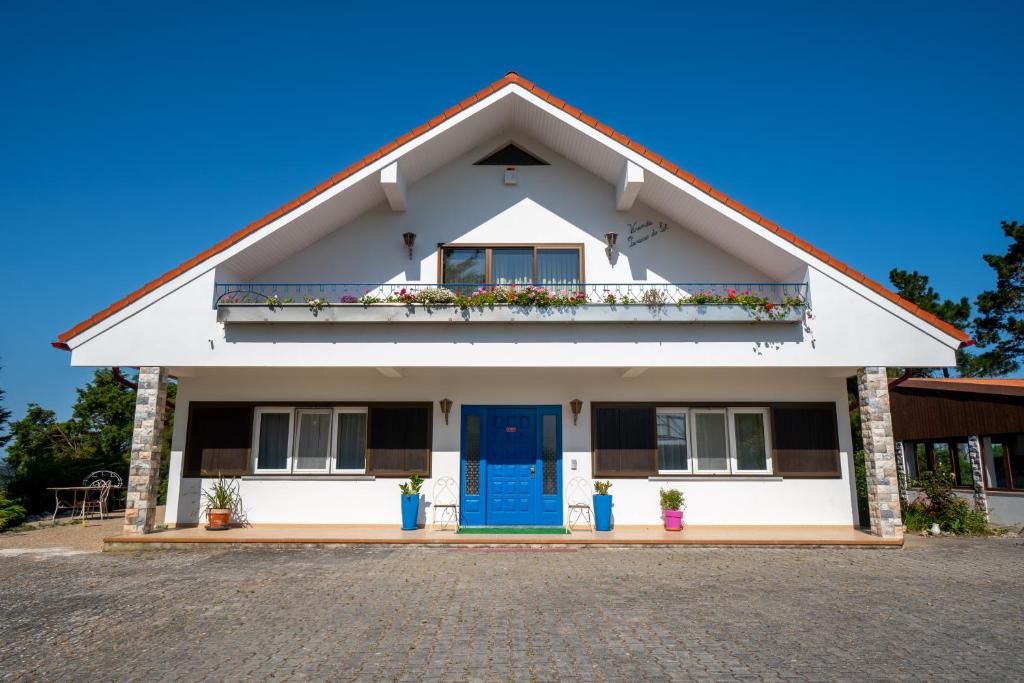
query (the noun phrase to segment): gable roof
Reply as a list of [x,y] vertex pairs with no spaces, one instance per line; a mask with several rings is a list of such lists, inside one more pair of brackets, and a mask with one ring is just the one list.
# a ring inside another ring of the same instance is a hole
[[481,100],[506,87],[516,85],[643,157],[766,229],[841,272],[965,345],[971,343],[970,337],[960,330],[899,296],[882,285],[801,239],[690,174],[672,163],[540,88],[512,71],[502,78],[365,157],[306,192],[181,264],[59,335],[55,347],[67,349],[68,341],[123,309],[142,297],[228,248],[279,218],[308,202],[387,154],[431,130]]

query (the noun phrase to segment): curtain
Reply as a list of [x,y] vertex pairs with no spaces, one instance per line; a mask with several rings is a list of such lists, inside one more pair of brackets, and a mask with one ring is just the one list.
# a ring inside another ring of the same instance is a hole
[[533,276],[533,249],[503,249],[492,249],[492,276],[494,284],[528,284],[532,282]]
[[684,470],[688,469],[687,452],[686,413],[659,413],[656,419],[659,462],[659,470]]
[[337,443],[336,468],[340,470],[365,470],[366,436],[366,413],[339,413]]
[[701,471],[719,471],[728,470],[727,438],[726,431],[726,417],[724,413],[695,413],[695,424],[697,448],[697,469]]
[[767,469],[767,455],[764,434],[764,415],[759,413],[735,413],[734,417],[737,457],[737,469],[742,470],[762,471]]
[[579,252],[575,249],[539,249],[537,253],[537,283],[544,286],[555,286],[556,289],[578,285],[580,281],[579,264]]
[[286,413],[263,413],[260,417],[260,425],[257,468],[262,469],[287,469],[287,450],[289,431],[290,415]]
[[299,411],[299,437],[296,452],[295,469],[302,470],[326,470],[330,435],[331,414],[327,412],[305,412]]

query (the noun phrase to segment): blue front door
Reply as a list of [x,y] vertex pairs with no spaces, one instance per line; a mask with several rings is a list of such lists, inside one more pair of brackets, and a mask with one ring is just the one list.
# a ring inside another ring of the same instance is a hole
[[462,523],[467,526],[480,525],[558,525],[562,524],[561,483],[561,406],[464,406],[462,412],[462,436],[461,497]]

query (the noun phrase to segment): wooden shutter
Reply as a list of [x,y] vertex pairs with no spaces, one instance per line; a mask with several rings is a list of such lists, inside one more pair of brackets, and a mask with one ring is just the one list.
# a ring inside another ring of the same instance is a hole
[[186,442],[183,464],[183,477],[218,476],[238,476],[249,472],[252,435],[253,407],[224,404],[190,403]]
[[777,406],[772,408],[773,422],[773,442],[777,473],[786,477],[841,477],[836,416],[836,407],[833,403],[805,406]]
[[595,405],[593,411],[593,439],[594,443],[593,470],[595,477],[647,477],[657,474],[657,456],[655,422],[655,408],[651,406],[629,406]]
[[368,441],[367,446],[368,454],[367,473],[383,477],[407,477],[414,473],[426,477],[430,477],[431,465],[431,434],[432,404],[418,404],[416,405],[374,406],[369,407]]

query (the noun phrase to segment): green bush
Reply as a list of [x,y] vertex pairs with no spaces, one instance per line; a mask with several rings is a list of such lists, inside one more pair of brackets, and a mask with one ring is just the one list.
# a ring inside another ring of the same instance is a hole
[[954,492],[954,480],[952,474],[926,472],[916,484],[927,500],[918,499],[910,503],[904,511],[904,522],[907,532],[917,532],[929,529],[933,523],[937,523],[942,531],[959,535],[984,535],[990,533],[988,522],[984,514]]
[[26,517],[26,511],[24,507],[14,501],[10,500],[0,493],[0,531],[18,526],[23,523]]

